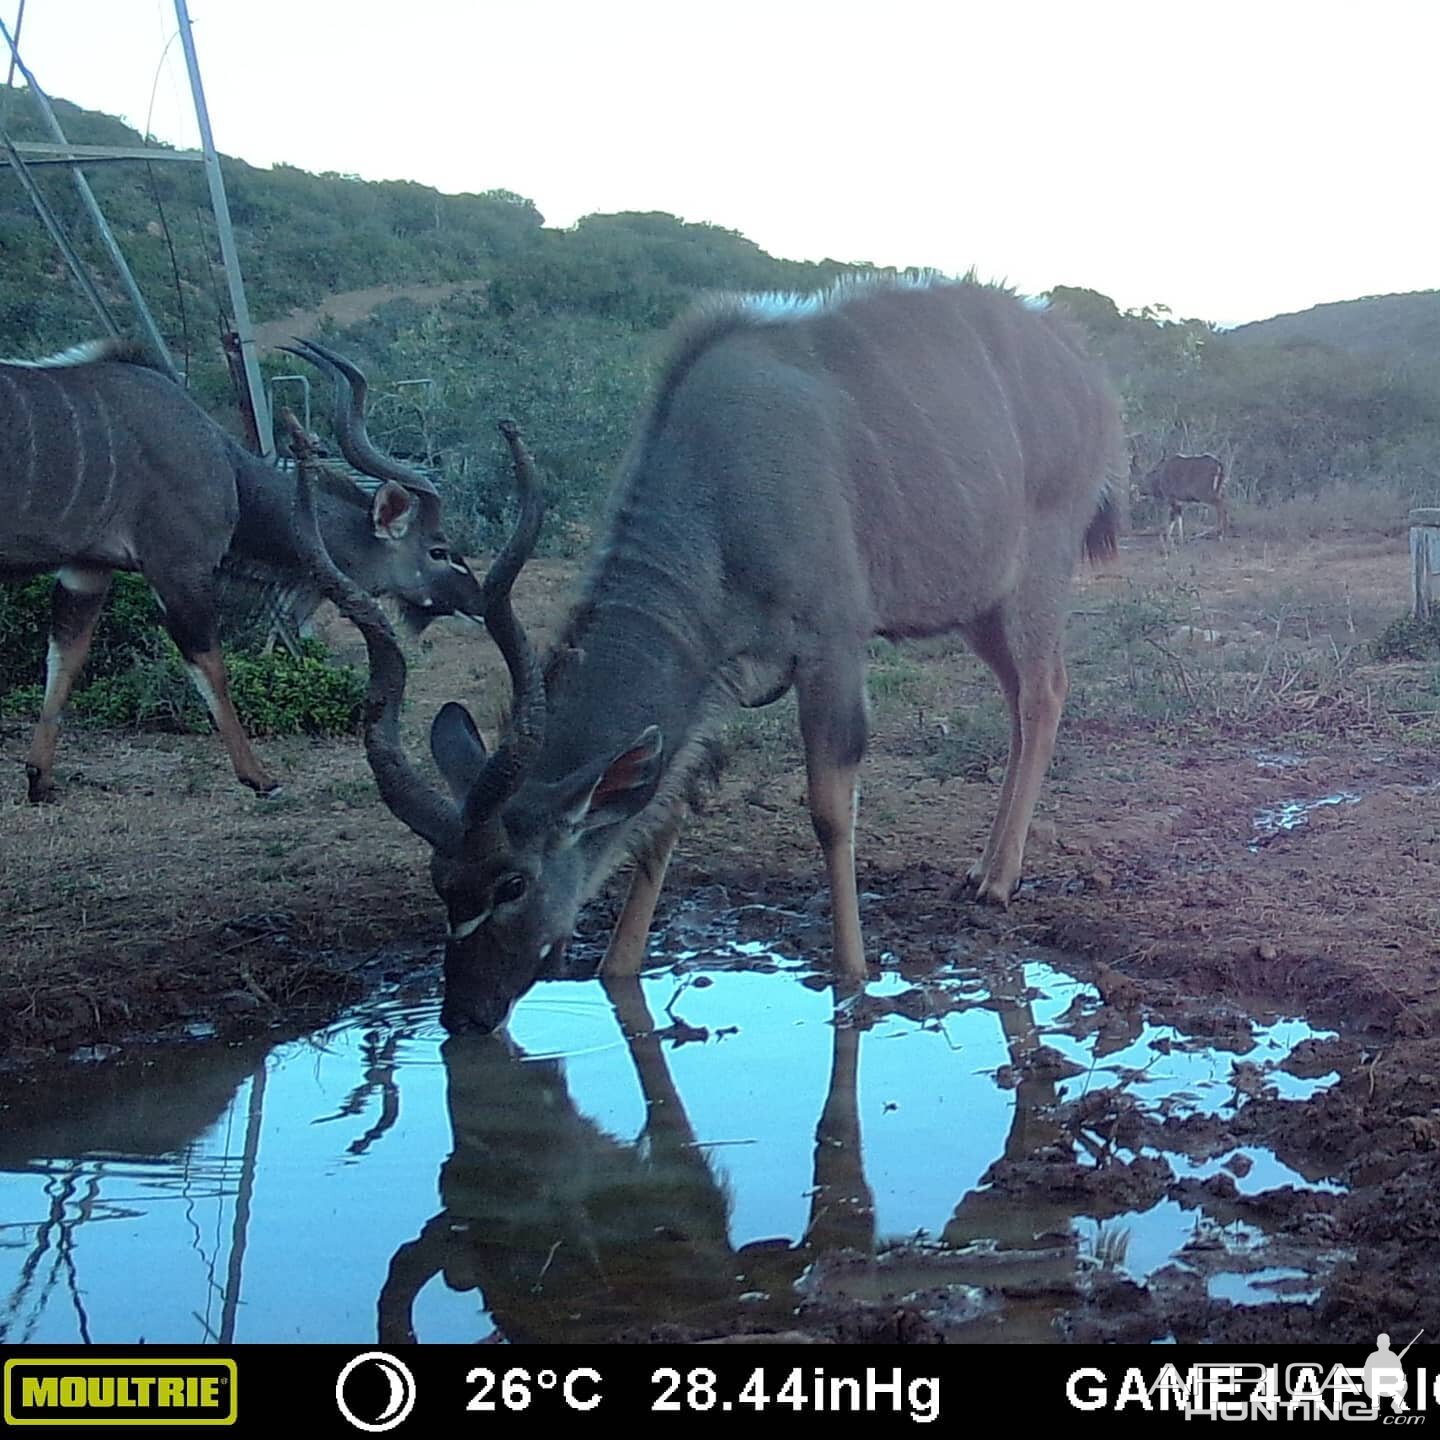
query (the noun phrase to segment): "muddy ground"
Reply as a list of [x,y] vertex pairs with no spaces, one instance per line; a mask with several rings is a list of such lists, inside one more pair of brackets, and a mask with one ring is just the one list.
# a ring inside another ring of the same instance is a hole
[[[1267,1144],[1301,1173],[1326,1175],[1347,1189],[1239,1197],[1223,1177],[1204,1182],[1207,1214],[1243,1220],[1345,1256],[1316,1304],[1228,1305],[1181,1278],[1143,1288],[1104,1275],[1080,1298],[1063,1332],[1073,1338],[1259,1340],[1440,1331],[1440,827],[1434,666],[1370,660],[1368,643],[1409,601],[1405,537],[1351,536],[1293,545],[1207,538],[1167,555],[1154,535],[1127,538],[1116,571],[1082,578],[1070,634],[1073,698],[1030,842],[1025,887],[1007,913],[974,907],[957,886],[988,825],[1002,771],[1004,726],[993,684],[958,644],[879,652],[873,668],[874,736],[863,779],[859,866],[869,946],[914,966],[951,959],[979,933],[1054,945],[1076,957],[1118,1015],[1148,1011],[1223,1039],[1241,1012],[1302,1015],[1341,1034],[1315,1046],[1314,1066],[1341,1071],[1341,1083],[1304,1104],[1256,1096],[1236,1117],[1246,1143]],[[32,1073],[82,1047],[134,1044],[194,1027],[302,1026],[327,1016],[394,968],[394,942],[434,949],[441,929],[421,846],[378,804],[357,742],[268,741],[263,748],[286,787],[263,801],[235,786],[213,738],[68,731],[59,760],[60,804],[22,805],[25,728],[11,721],[0,734],[0,771],[13,800],[0,807],[0,1044],[7,1066]],[[789,702],[736,722],[724,781],[682,842],[667,887],[669,902],[703,884],[789,908],[810,904],[822,886]],[[407,729],[416,748],[439,702],[468,697],[488,716],[498,668],[480,631],[445,621],[415,653]],[[1060,1144],[991,1176],[997,1194],[1086,1191],[1086,1214],[1126,1209],[1147,1176],[1119,1163],[1083,1173]],[[933,1328],[901,1300],[815,1322],[815,1332],[838,1338],[935,1338]],[[542,638],[557,619],[576,566],[551,560],[523,576],[516,603]],[[1101,1094],[1082,1121],[1091,1132],[1127,1136],[1126,1106]],[[620,876],[585,921],[598,935],[624,887]],[[364,655],[337,625],[337,649]]]

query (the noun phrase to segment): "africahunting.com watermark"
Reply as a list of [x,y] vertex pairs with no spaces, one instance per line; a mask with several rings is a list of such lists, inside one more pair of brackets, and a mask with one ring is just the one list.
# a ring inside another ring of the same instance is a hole
[[1350,1366],[1301,1360],[1287,1363],[1237,1362],[1153,1366],[1117,1368],[1079,1367],[1066,1380],[1066,1397],[1073,1409],[1085,1412],[1173,1413],[1217,1420],[1378,1420],[1384,1424],[1424,1424],[1431,1410],[1440,1411],[1440,1375],[1416,1364],[1408,1375],[1402,1360],[1419,1335],[1397,1354],[1391,1348],[1388,1334],[1381,1333],[1363,1364]]

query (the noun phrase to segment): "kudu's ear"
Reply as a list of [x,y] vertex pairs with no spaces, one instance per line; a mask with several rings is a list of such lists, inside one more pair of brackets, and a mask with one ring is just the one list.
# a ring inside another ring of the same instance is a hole
[[487,757],[486,747],[468,710],[457,702],[447,702],[437,714],[431,726],[430,741],[432,754],[457,803],[463,805],[485,765]]
[[659,728],[652,725],[645,730],[636,741],[615,756],[597,777],[580,786],[568,809],[568,818],[576,834],[620,822],[636,814],[651,798],[660,772],[663,738]]
[[372,495],[371,518],[376,537],[383,540],[398,541],[404,537],[418,512],[419,504],[417,497],[403,486],[393,481],[387,481]]

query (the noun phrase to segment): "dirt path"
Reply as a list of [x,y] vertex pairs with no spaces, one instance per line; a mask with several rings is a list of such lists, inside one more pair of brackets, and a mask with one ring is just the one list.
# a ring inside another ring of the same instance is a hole
[[294,308],[283,318],[257,324],[254,328],[256,343],[261,352],[271,350],[295,337],[309,338],[317,333],[324,321],[330,321],[341,327],[353,325],[367,318],[381,306],[397,299],[408,299],[423,304],[441,301],[459,292],[470,292],[483,289],[483,281],[462,281],[433,284],[389,285],[346,291],[329,297],[319,305],[308,309]]

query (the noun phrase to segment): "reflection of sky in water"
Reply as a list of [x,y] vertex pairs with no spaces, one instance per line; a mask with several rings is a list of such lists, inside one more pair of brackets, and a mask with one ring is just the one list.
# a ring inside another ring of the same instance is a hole
[[[375,1123],[374,1103],[357,1116],[319,1124],[340,1107],[361,1076],[360,1028],[329,1033],[322,1048],[299,1042],[280,1047],[267,1061],[256,1168],[236,1338],[284,1341],[373,1338],[375,1299],[391,1254],[436,1211],[435,1176],[452,1143],[444,1102],[445,1073],[428,1045],[419,1055],[402,1052],[404,1086],[402,1117],[395,1129],[358,1162],[345,1151]],[[181,1152],[153,1159],[50,1161],[48,1175],[0,1173],[0,1318],[11,1342],[56,1343],[78,1339],[77,1309],[67,1294],[66,1263],[57,1260],[58,1233],[41,1262],[40,1276],[54,1276],[44,1310],[7,1315],[18,1272],[33,1244],[34,1227],[65,1197],[70,1215],[86,1204],[92,1186],[104,1199],[105,1217],[74,1229],[73,1266],[92,1338],[97,1341],[204,1342],[219,1331],[253,1080],[246,1079],[226,1112]]]
[[1207,1287],[1210,1298],[1243,1305],[1261,1304],[1280,1299],[1291,1302],[1307,1303],[1319,1298],[1319,1287],[1286,1284],[1283,1289],[1278,1288],[1280,1282],[1308,1280],[1307,1271],[1285,1267],[1274,1267],[1250,1272],[1220,1272],[1208,1278]]
[[[440,1211],[437,1176],[452,1147],[435,1005],[370,1004],[314,1040],[285,1043],[266,1058],[264,1088],[226,1046],[191,1046],[182,1064],[213,1067],[214,1104],[195,1121],[200,1133],[167,1154],[118,1156],[95,1150],[122,1132],[144,1137],[147,1117],[180,1104],[188,1072],[157,1079],[162,1064],[109,1068],[105,1118],[87,1125],[85,1103],[56,1096],[57,1121],[75,1159],[32,1160],[43,1139],[20,1152],[0,1134],[0,1325],[11,1342],[202,1342],[220,1331],[246,1137],[256,1150],[236,1340],[373,1342],[376,1301],[393,1254]],[[664,1059],[697,1138],[732,1199],[730,1241],[802,1238],[810,1211],[816,1128],[832,1073],[831,991],[799,984],[803,969],[790,961],[769,972],[707,970],[695,962],[646,978],[645,996],[657,1027],[673,1015],[711,1032],[707,1042],[664,1046]],[[860,1035],[858,1112],[879,1240],[941,1234],[960,1201],[1006,1146],[1017,1092],[997,1087],[994,1073],[1010,1059],[997,1011],[974,1006],[923,1024],[889,1015]],[[1138,1070],[1125,1088],[1147,1107],[1183,1094],[1173,1108],[1223,1116],[1238,1100],[1231,1078],[1235,1060],[1270,1067],[1314,1031],[1294,1020],[1254,1029],[1255,1045],[1243,1055],[1191,1049],[1172,1027],[1145,1027],[1126,1048],[1092,1062],[1095,1036],[1078,1038],[1055,1028],[1072,1003],[1099,1004],[1092,989],[1035,960],[1022,967],[1039,1039],[1087,1069],[1055,1087],[1068,1100]],[[575,1109],[622,1143],[634,1143],[646,1120],[641,1087],[615,1014],[598,983],[554,982],[537,987],[517,1008],[510,1034],[532,1056],[561,1057]],[[1164,1264],[1195,1227],[1197,1214],[1170,1201],[1106,1224],[1131,1232],[1124,1267],[1139,1277]],[[438,1275],[420,1293],[413,1315],[425,1340],[476,1341],[492,1329],[476,1292],[452,1291]],[[382,1100],[373,1088],[347,1107],[376,1065],[375,1044],[399,1033],[387,1070],[398,1088],[398,1119],[375,1138]],[[1253,1168],[1235,1182],[1242,1193],[1307,1182],[1263,1148],[1243,1148]],[[1267,1067],[1266,1082],[1297,1098],[1334,1080],[1301,1081]],[[1221,1169],[1229,1155],[1199,1163],[1167,1155],[1176,1175],[1203,1178]],[[869,987],[873,996],[901,995],[910,985],[892,970]],[[969,999],[984,995],[972,974],[943,982]],[[1098,1226],[1082,1217],[1074,1223],[1084,1243],[1094,1242]],[[1272,1296],[1243,1276],[1248,1304]],[[80,1222],[38,1233],[54,1215]]]
[[[739,1033],[667,1050],[667,1062],[696,1134],[734,1195],[730,1234],[736,1246],[761,1239],[801,1237],[809,1214],[815,1128],[829,1084],[832,1046],[830,992],[791,984],[773,974],[733,972],[698,990],[670,976],[646,981],[646,998],[658,1024],[664,1024],[667,1004],[690,1025],[717,1031],[735,1025]],[[1015,1100],[976,1072],[992,1071],[1008,1059],[994,1013],[976,1009],[946,1018],[944,1031],[925,1030],[895,1016],[867,1031],[861,1045],[859,1106],[866,1173],[875,1194],[878,1232],[886,1239],[941,1231],[958,1201],[1002,1150]],[[614,1136],[633,1141],[644,1124],[643,1098],[619,1032],[597,985],[591,1018],[580,1023],[580,1006],[557,1032],[553,1011],[528,1015],[522,1004],[510,1031],[523,1046],[529,1031],[554,1051],[585,1050],[566,1062],[567,1077],[580,1109]],[[875,994],[899,994],[909,987],[893,974],[870,987]],[[596,1026],[604,1023],[615,1043],[596,1047]]]
[[[1332,1037],[1335,1032],[1318,1030],[1299,1019],[1283,1019],[1268,1025],[1253,1024],[1249,1029],[1253,1043],[1242,1052],[1199,1047],[1174,1026],[1144,1024],[1133,1042],[1096,1059],[1093,1037],[1078,1038],[1054,1026],[1077,998],[1097,1008],[1100,1000],[1094,988],[1039,963],[1025,966],[1027,982],[1043,994],[1032,1002],[1032,1012],[1046,1044],[1086,1071],[1060,1082],[1057,1088],[1063,1100],[1074,1100],[1090,1091],[1123,1083],[1125,1092],[1148,1107],[1168,1099],[1167,1114],[1223,1116],[1234,1111],[1238,1096],[1232,1079],[1236,1063],[1273,1067],[1284,1061],[1304,1039]],[[1311,1080],[1268,1067],[1263,1082],[1284,1099],[1303,1100],[1337,1082],[1336,1072]]]

